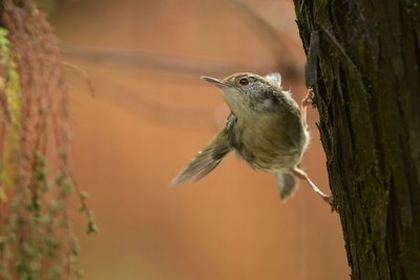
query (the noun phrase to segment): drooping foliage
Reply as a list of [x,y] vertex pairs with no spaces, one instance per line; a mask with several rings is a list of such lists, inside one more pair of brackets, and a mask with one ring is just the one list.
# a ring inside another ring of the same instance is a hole
[[0,9],[0,169],[0,279],[78,279],[81,274],[78,259],[79,249],[77,239],[74,237],[68,215],[68,201],[71,194],[75,192],[81,197],[81,211],[88,215],[88,232],[95,232],[96,228],[92,218],[92,214],[86,204],[86,195],[79,191],[71,173],[69,153],[70,135],[67,91],[62,63],[55,36],[44,16],[32,1],[23,1],[3,0]]

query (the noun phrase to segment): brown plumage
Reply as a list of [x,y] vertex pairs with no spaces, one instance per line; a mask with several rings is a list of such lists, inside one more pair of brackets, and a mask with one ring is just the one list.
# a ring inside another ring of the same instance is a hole
[[251,73],[236,73],[221,80],[209,77],[201,77],[221,89],[224,99],[232,111],[228,117],[224,128],[172,181],[173,186],[189,180],[194,181],[199,180],[213,170],[230,151],[235,151],[252,167],[259,170],[275,173],[281,200],[288,198],[296,189],[296,183],[295,176],[306,180],[315,191],[326,200],[331,203],[330,198],[321,192],[298,165],[307,146],[309,139],[305,121],[302,119],[298,104],[292,98],[290,93],[281,89],[281,76],[277,73],[273,73],[264,77]]

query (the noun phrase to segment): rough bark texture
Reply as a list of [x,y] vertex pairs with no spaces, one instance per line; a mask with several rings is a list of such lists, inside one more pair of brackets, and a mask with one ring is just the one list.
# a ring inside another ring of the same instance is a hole
[[319,129],[326,154],[330,183],[341,220],[349,263],[352,273],[352,279],[420,279],[420,69],[420,1],[410,0],[377,1],[361,0],[319,0],[315,1],[295,0],[298,27],[308,59],[307,72],[307,84],[314,87],[320,118]]

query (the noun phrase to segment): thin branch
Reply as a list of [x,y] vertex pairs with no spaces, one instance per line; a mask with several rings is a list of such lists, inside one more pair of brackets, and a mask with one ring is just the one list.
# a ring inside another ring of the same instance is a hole
[[[147,68],[179,73],[180,74],[197,76],[202,74],[221,76],[225,76],[235,72],[245,71],[251,71],[259,73],[267,73],[277,69],[270,67],[266,67],[267,63],[262,63],[259,65],[255,65],[236,63],[215,62],[208,60],[186,57],[157,54],[140,51],[132,52],[120,50],[116,50],[96,49],[64,44],[61,48],[62,53],[68,57],[86,59],[98,63],[110,63],[139,68]],[[299,79],[303,76],[301,74],[295,75],[301,72],[295,66],[287,65],[288,70],[283,74],[290,79]]]
[[260,37],[262,42],[268,47],[275,58],[278,66],[282,66],[284,72],[285,72],[290,76],[297,79],[302,78],[302,71],[301,67],[295,65],[301,65],[300,55],[295,51],[300,49],[297,45],[297,42],[294,44],[286,33],[274,27],[272,23],[255,9],[255,8],[241,0],[226,0],[240,11],[247,19],[245,22],[255,29],[255,34]]
[[87,71],[76,65],[68,62],[63,61],[62,64],[66,67],[79,73],[82,75],[85,81],[88,86],[89,92],[90,92],[92,97],[95,97],[95,90],[91,79],[89,73],[88,75]]
[[119,64],[135,67],[149,68],[177,72],[177,73],[197,76],[206,73],[210,75],[214,75],[229,74],[233,72],[243,71],[245,68],[253,71],[261,70],[264,72],[273,71],[262,65],[259,66],[251,65],[227,63],[220,63],[207,60],[185,57],[157,54],[140,51],[133,52],[120,50],[116,50],[96,49],[65,44],[61,49],[63,54],[69,57],[88,59],[95,62]]

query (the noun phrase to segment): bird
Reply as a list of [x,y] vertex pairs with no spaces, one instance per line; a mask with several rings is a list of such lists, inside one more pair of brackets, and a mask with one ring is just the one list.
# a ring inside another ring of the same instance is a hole
[[233,74],[222,79],[205,76],[200,77],[215,86],[220,90],[225,101],[230,109],[230,113],[227,118],[224,127],[190,162],[170,183],[174,186],[189,181],[196,181],[207,175],[219,165],[227,154],[234,152],[254,169],[271,173],[275,175],[277,187],[282,201],[286,201],[296,190],[298,185],[296,178],[304,180],[321,198],[332,206],[333,205],[332,196],[324,194],[310,178],[300,165],[304,153],[310,140],[306,118],[307,107],[313,103],[313,90],[309,89],[308,93],[299,106],[292,96],[291,92],[282,89],[280,73],[270,73],[264,76],[248,72],[242,72]]

